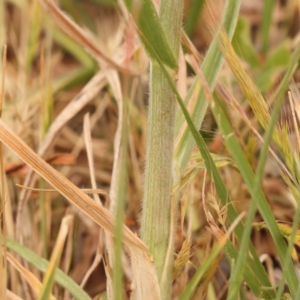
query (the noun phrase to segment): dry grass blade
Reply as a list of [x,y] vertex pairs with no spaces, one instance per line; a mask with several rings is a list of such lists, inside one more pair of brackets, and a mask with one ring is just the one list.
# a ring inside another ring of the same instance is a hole
[[[66,238],[65,245],[63,253],[63,257],[61,259],[60,269],[66,274],[70,274],[70,270],[72,262],[72,255],[74,251],[74,235],[76,232],[75,223],[77,222],[72,221],[74,220],[74,215],[71,211],[71,209],[67,209],[66,211],[66,215],[71,215],[73,218],[68,231],[68,235]],[[66,290],[65,289],[63,299],[71,299],[71,295],[70,291]]]
[[110,71],[106,71],[100,70],[84,87],[70,102],[64,109],[56,118],[53,123],[52,123],[38,152],[39,156],[44,156],[55,137],[61,128],[73,117],[78,113],[98,94],[101,89],[105,86],[106,82],[105,78]]
[[125,157],[121,157],[122,151],[121,146],[122,148],[122,136],[123,114],[123,103],[121,87],[119,82],[117,73],[112,71],[108,74],[107,79],[109,83],[112,88],[114,95],[117,101],[118,109],[118,125],[114,141],[114,161],[111,185],[110,192],[110,201],[111,199],[110,208],[110,212],[115,212],[117,192],[116,187],[121,170],[122,161]]
[[[84,193],[89,194],[100,194],[108,198],[109,196],[104,190],[95,188],[97,189],[81,189]],[[20,184],[16,184],[16,186],[33,191],[42,192],[57,192],[57,190],[53,189],[47,189],[33,188],[24,186]]]
[[[88,112],[84,117],[84,136],[87,153],[89,168],[92,188],[96,190],[97,188],[95,176],[95,169],[93,156],[92,147],[91,130],[89,114]],[[97,193],[94,193],[94,199],[99,205],[103,205],[102,204],[99,197]]]
[[[42,285],[42,283],[29,271],[25,268],[18,262],[16,258],[12,257],[14,256],[8,252],[7,255],[7,260],[18,270],[22,277],[23,278],[24,278],[29,285],[37,296],[39,295]],[[52,294],[50,297],[51,300],[55,300],[56,299]]]
[[55,272],[59,264],[64,245],[68,234],[70,225],[73,221],[73,216],[71,215],[66,215],[62,220],[60,228],[57,239],[56,240],[54,248],[52,252],[48,267],[44,277],[43,283],[40,294],[39,295],[39,300],[48,299],[49,296],[51,292],[54,281],[54,278]]
[[[86,214],[99,225],[112,234],[114,226],[112,215],[105,209],[97,204],[78,188],[64,177],[64,176],[54,169],[36,154],[8,128],[3,121],[0,121],[0,140],[4,143],[20,157],[25,162],[34,170],[63,195],[73,204]],[[147,247],[127,228],[124,229],[125,237],[124,242],[129,245],[134,245],[147,251]]]
[[[93,189],[97,189],[95,174],[95,170],[94,163],[92,147],[91,131],[91,127],[89,113],[87,113],[84,117],[84,129],[83,131],[87,154],[89,166],[90,175],[91,183]],[[100,230],[98,240],[97,251],[94,259],[92,264],[87,271],[80,285],[83,288],[87,282],[90,276],[95,269],[99,264],[101,261],[103,254],[103,247],[104,243],[103,230]],[[97,193],[93,194],[95,202],[99,204],[100,205],[102,205],[100,198]]]
[[[89,102],[93,99],[106,83],[105,78],[106,71],[101,71],[93,77],[85,86],[80,93],[75,96],[72,100],[59,115],[51,125],[38,152],[38,156],[44,157],[52,144],[56,136],[63,126],[75,115]],[[26,204],[30,194],[29,190],[23,190],[20,195],[20,200],[18,205],[18,209],[16,221],[16,234],[18,239],[20,238],[22,233],[21,228],[21,222],[23,210]],[[29,172],[26,177],[24,183],[25,186],[34,186],[36,178],[34,177],[33,172]]]
[[[50,184],[80,210],[102,227],[111,235],[114,230],[114,224],[113,217],[110,212],[97,204],[77,187],[65,178],[64,176],[54,169],[36,154],[9,129],[1,119],[0,121],[0,140],[5,144],[13,151],[34,170],[39,174]],[[160,293],[156,274],[153,262],[151,260],[151,256],[147,247],[140,239],[125,226],[123,228],[123,242],[130,248],[134,283],[135,289],[133,299],[160,299]]]
[[89,34],[72,21],[66,14],[59,10],[52,0],[40,0],[41,5],[47,13],[56,24],[58,26],[65,32],[74,39],[81,45],[102,65],[101,60],[107,64],[113,67],[119,71],[125,73],[129,73],[138,75],[139,72],[125,68],[114,61],[107,56],[102,49],[100,49],[98,45],[93,41]]

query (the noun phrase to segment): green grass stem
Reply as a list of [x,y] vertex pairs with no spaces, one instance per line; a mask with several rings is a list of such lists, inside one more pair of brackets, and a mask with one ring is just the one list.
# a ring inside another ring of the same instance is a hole
[[[148,119],[148,131],[146,160],[145,179],[141,228],[141,235],[142,239],[149,248],[154,260],[160,286],[162,299],[170,299],[171,295],[171,286],[173,262],[173,255],[167,256],[170,234],[172,220],[171,215],[172,200],[171,191],[173,183],[172,170],[174,142],[175,106],[176,102],[174,94],[158,64],[154,58],[151,62],[150,79],[150,93]],[[174,56],[178,59],[180,42],[183,5],[183,0],[162,0],[160,10],[160,18],[163,30],[165,31],[166,37]],[[173,249],[172,245],[169,246]]]
[[128,118],[128,112],[126,103],[123,98],[118,100],[124,102],[119,104],[119,125],[121,134],[119,144],[114,146],[119,147],[118,154],[114,163],[113,178],[111,186],[113,187],[114,191],[110,194],[115,204],[113,214],[115,215],[114,244],[113,285],[113,291],[114,299],[119,300],[123,300],[123,280],[122,257],[122,243],[123,231],[124,213],[126,201],[128,177],[127,171],[128,141],[128,126],[127,122]]

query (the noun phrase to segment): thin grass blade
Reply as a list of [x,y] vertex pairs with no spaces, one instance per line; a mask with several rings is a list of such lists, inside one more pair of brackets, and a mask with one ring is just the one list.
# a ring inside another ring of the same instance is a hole
[[[211,90],[213,90],[216,82],[217,75],[223,62],[223,58],[221,52],[218,48],[218,35],[216,35],[206,55],[201,67],[201,70],[207,81]],[[181,135],[177,139],[177,143],[178,145],[175,151],[174,155],[177,166],[177,170],[178,174],[176,174],[179,178],[185,167],[191,154],[195,142],[189,129],[186,127]],[[225,6],[224,13],[222,19],[221,25],[225,30],[230,38],[232,37],[237,21],[241,0],[227,0]],[[200,128],[208,106],[203,90],[200,86],[200,81],[196,79],[191,89],[197,89],[197,99],[194,106],[190,109],[192,119],[195,123],[196,128]],[[182,112],[180,111],[177,116],[177,121],[182,124],[176,124],[177,128],[181,127],[183,123]]]
[[73,220],[73,217],[70,215],[66,215],[62,220],[60,228],[56,242],[53,250],[51,256],[47,270],[45,274],[43,282],[40,293],[38,298],[39,300],[48,299],[52,289],[54,283],[55,273],[60,261],[63,249],[69,229],[70,224]]

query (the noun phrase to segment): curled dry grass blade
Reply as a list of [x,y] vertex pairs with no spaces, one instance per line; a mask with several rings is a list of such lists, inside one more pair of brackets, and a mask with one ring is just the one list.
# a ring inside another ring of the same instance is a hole
[[[81,211],[93,220],[104,229],[109,235],[114,233],[114,220],[112,215],[104,208],[97,204],[77,187],[69,181],[62,175],[48,164],[36,154],[23,142],[0,120],[0,140],[13,151],[26,163],[64,196]],[[142,241],[126,227],[123,225],[123,242],[127,245],[130,250],[133,275],[132,279],[135,287],[133,299],[148,299],[149,295],[156,299],[160,299],[160,293],[155,269],[148,249]]]

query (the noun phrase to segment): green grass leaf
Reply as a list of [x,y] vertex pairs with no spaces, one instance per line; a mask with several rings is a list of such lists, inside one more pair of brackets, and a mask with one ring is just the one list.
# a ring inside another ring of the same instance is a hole
[[160,61],[175,71],[178,67],[177,62],[169,45],[162,27],[157,13],[154,6],[152,0],[140,0],[132,5],[131,1],[126,1],[127,9],[132,12],[133,17],[138,26],[138,30],[140,38],[143,43],[146,50],[152,59],[156,59],[157,55],[160,59]]
[[[215,86],[217,75],[223,63],[223,58],[221,52],[218,47],[218,34],[216,34],[210,47],[202,63],[201,70],[205,77],[211,90],[213,90]],[[178,142],[178,146],[174,153],[175,161],[178,171],[178,178],[184,170],[192,152],[195,142],[191,134],[190,130],[186,127]],[[202,88],[199,79],[196,78],[191,88],[197,94],[193,95],[196,99],[195,104],[192,109],[191,117],[194,122],[197,129],[201,127],[208,105]],[[226,3],[222,20],[221,25],[225,30],[230,38],[232,37],[238,17],[241,0],[228,0]],[[176,128],[181,128],[184,121],[182,110],[177,113]]]

